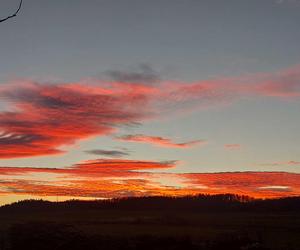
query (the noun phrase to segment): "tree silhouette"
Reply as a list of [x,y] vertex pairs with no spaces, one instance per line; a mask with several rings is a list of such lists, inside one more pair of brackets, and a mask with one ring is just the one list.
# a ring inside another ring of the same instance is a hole
[[11,15],[10,15],[3,19],[0,19],[0,23],[5,21],[11,18],[16,17],[22,6],[23,0],[21,0],[19,4],[18,9]]

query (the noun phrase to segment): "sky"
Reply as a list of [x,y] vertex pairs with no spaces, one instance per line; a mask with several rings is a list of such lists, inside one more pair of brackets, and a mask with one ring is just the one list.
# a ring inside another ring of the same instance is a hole
[[[299,46],[300,0],[229,0],[225,1],[205,0],[95,0],[51,1],[25,0],[17,16],[0,24],[1,47],[0,52],[0,205],[23,199],[40,198],[52,200],[105,198],[152,195],[172,195],[234,193],[261,198],[283,197],[300,195],[300,53]],[[20,3],[16,0],[3,0],[0,4],[0,18],[4,18],[14,12]]]

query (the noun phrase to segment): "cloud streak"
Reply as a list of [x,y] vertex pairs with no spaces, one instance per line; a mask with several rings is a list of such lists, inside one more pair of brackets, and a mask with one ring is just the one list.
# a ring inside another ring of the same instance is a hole
[[122,141],[141,143],[145,143],[154,145],[162,147],[175,148],[189,148],[198,145],[202,145],[208,143],[204,140],[198,140],[176,143],[174,142],[170,139],[158,136],[150,136],[141,134],[138,134],[134,135],[125,135],[117,137],[115,138]]
[[152,84],[157,83],[161,81],[161,77],[159,73],[154,70],[149,64],[140,64],[137,71],[132,71],[110,70],[105,72],[108,77],[112,80],[117,82],[136,83]]
[[142,176],[143,174],[135,171],[145,170],[162,169],[168,169],[174,167],[175,162],[173,161],[160,162],[146,161],[125,160],[113,159],[98,159],[96,160],[91,160],[76,164],[68,168],[41,168],[19,167],[0,167],[0,175],[24,175],[32,173],[45,173],[64,174],[81,177],[102,177],[121,177],[139,174]]
[[230,150],[237,150],[241,149],[241,145],[239,144],[225,144],[224,147],[225,149]]
[[115,150],[108,150],[94,149],[96,150],[91,150],[83,151],[89,154],[96,155],[105,156],[109,157],[118,158],[126,156],[130,155],[129,154],[127,151]]
[[264,166],[300,166],[300,161],[295,161],[291,160],[291,161],[282,162],[278,162],[266,163],[259,164],[257,165]]

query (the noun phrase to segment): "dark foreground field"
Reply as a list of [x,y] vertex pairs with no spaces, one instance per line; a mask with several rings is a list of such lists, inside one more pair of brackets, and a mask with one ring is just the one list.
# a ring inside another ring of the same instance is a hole
[[300,198],[289,198],[277,200],[258,201],[232,195],[220,195],[216,196],[204,196],[177,198],[157,197],[134,198],[108,201],[74,201],[55,203],[40,201],[24,201],[0,208],[0,250],[27,249],[35,250],[74,249],[101,249],[105,250],[118,249],[135,250],[139,249],[172,250],[180,249],[185,250],[193,249],[198,250],[206,249],[211,250],[258,250],[279,249],[296,250],[300,249]]

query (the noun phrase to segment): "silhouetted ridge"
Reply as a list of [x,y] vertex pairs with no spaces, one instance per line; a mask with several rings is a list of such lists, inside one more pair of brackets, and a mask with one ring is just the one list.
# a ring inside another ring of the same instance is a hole
[[121,210],[140,210],[144,211],[158,210],[177,211],[183,209],[187,211],[199,212],[204,211],[218,211],[222,212],[231,211],[300,211],[300,197],[294,197],[262,200],[258,199],[254,199],[250,197],[231,194],[224,194],[220,195],[203,195],[179,197],[151,196],[152,197],[133,197],[102,200],[83,201],[81,200],[72,200],[61,202],[53,202],[41,200],[26,200],[17,202],[0,207],[0,212],[5,211],[16,212],[20,211],[24,212],[38,210],[62,210],[66,209],[73,210],[88,209]]
[[116,199],[88,201],[73,200],[62,202],[52,202],[40,200],[27,200],[0,207],[0,250],[22,250],[26,249],[51,250],[84,250],[88,249],[99,250],[202,250],[298,250],[300,245],[300,197],[296,197],[268,200],[259,200],[248,197],[229,194],[221,195],[206,195],[179,197],[135,197]]

